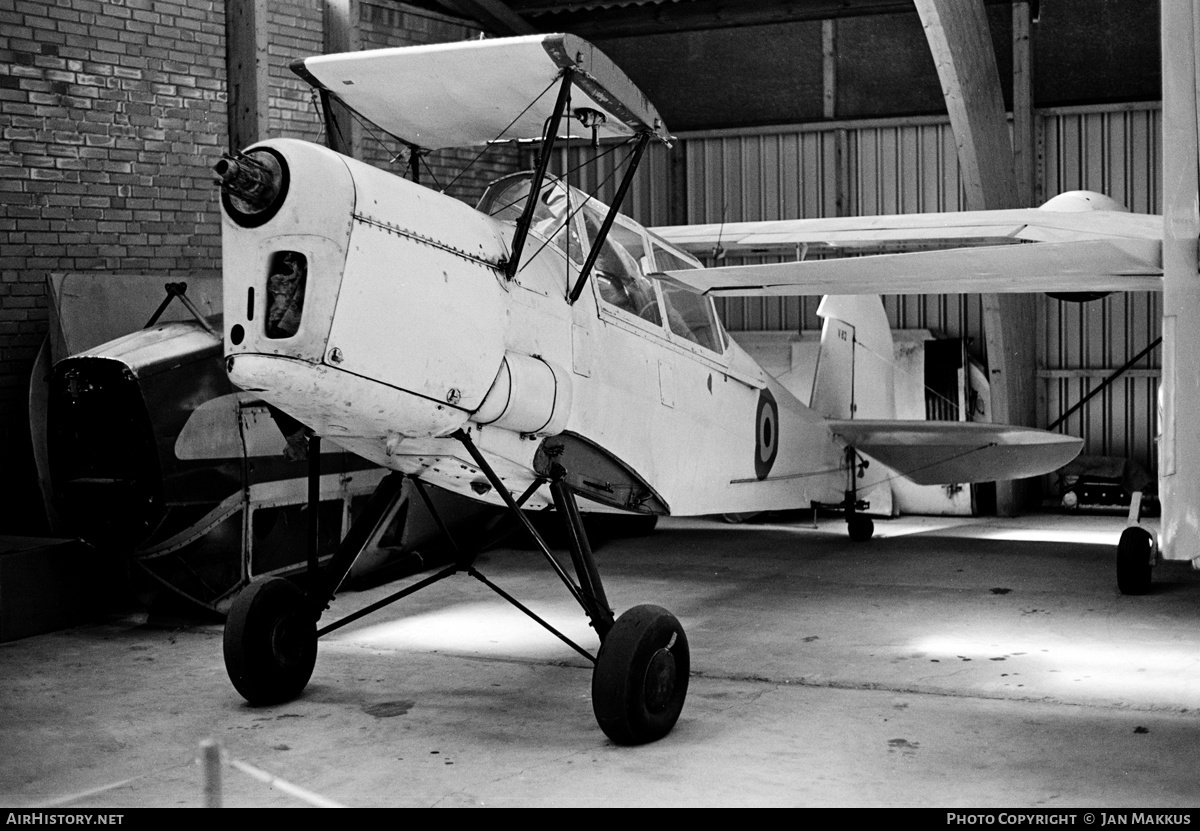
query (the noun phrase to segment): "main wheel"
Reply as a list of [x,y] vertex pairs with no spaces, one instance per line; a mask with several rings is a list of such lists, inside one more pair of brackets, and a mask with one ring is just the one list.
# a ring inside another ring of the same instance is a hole
[[1117,582],[1119,591],[1125,595],[1140,595],[1149,592],[1151,585],[1151,574],[1153,562],[1154,540],[1150,532],[1140,526],[1130,526],[1123,531],[1119,540],[1117,551]]
[[237,691],[252,705],[264,705],[284,702],[296,697],[307,685],[314,667],[317,649],[316,620],[302,590],[293,583],[282,578],[274,577],[253,582],[237,595],[230,610],[224,632],[224,656],[227,673]]
[[847,519],[847,528],[849,536],[852,541],[861,542],[869,540],[873,535],[874,527],[873,520],[869,517],[863,516],[856,514],[851,514]]
[[668,611],[655,605],[642,605],[631,608],[619,617],[605,638],[598,655],[592,681],[593,709],[600,727],[608,737],[618,744],[633,745],[655,741],[670,732],[682,711],[690,675],[690,655],[686,636],[680,622]]

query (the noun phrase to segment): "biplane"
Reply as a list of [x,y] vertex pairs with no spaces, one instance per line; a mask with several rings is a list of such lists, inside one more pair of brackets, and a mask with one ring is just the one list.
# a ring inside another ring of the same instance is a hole
[[[672,140],[656,109],[594,45],[561,33],[311,57],[292,66],[328,102],[333,98],[411,147],[414,160],[428,150],[531,139],[541,143],[536,169],[501,179],[487,190],[477,208],[310,142],[272,138],[218,163],[223,210],[225,366],[233,382],[308,427],[312,459],[324,439],[391,471],[327,564],[310,557],[308,581],[258,580],[236,597],[224,632],[225,664],[236,690],[253,705],[284,701],[301,694],[314,669],[318,638],[359,617],[359,612],[318,628],[320,618],[402,480],[507,507],[586,614],[601,643],[596,655],[554,632],[594,664],[591,699],[600,728],[616,743],[639,744],[666,736],[683,710],[691,664],[687,637],[676,616],[657,606],[640,604],[616,616],[607,598],[580,511],[683,516],[828,506],[844,513],[852,539],[871,537],[870,506],[858,486],[869,462],[921,483],[962,483],[1036,476],[1057,469],[1079,453],[1080,439],[1044,431],[996,424],[899,421],[891,414],[890,333],[878,292],[966,290],[1079,290],[1082,276],[1113,275],[1100,289],[1121,287],[1153,270],[1154,251],[1109,212],[1034,210],[1000,217],[956,214],[937,231],[903,229],[893,237],[994,242],[962,252],[886,253],[878,266],[848,260],[705,269],[693,253],[711,246],[717,228],[648,230],[617,212],[647,145]],[[756,364],[723,330],[710,294],[824,293],[821,351],[811,400],[803,404]],[[608,206],[547,171],[552,149],[565,136],[616,141],[629,153],[615,197]],[[835,228],[819,226],[803,241],[798,227],[728,227],[728,245],[830,245]],[[460,571],[476,577],[548,627],[475,569],[475,551],[463,549],[456,563],[362,610],[362,615]],[[526,512],[553,508],[565,526],[573,575],[558,559]]]

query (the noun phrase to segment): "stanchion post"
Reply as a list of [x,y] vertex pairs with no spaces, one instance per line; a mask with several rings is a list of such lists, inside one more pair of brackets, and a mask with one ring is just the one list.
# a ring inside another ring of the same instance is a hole
[[220,747],[214,739],[205,739],[200,742],[201,756],[203,772],[203,785],[205,808],[222,808],[222,802]]

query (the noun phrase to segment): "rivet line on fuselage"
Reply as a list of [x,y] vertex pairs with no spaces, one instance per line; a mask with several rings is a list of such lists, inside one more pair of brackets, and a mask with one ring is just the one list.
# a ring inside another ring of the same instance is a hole
[[453,254],[468,261],[478,264],[496,271],[502,271],[503,267],[500,263],[491,261],[482,257],[476,256],[437,240],[420,234],[397,225],[360,214],[352,214],[353,219],[369,226],[375,227],[380,229]]

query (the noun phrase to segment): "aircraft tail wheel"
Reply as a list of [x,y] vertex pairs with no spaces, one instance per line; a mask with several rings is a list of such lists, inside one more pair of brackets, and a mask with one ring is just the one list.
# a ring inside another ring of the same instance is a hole
[[1129,526],[1122,532],[1117,549],[1117,581],[1119,591],[1125,595],[1140,595],[1149,592],[1151,585],[1151,573],[1155,547],[1154,538],[1150,532],[1140,526]]
[[302,590],[297,585],[283,578],[274,577],[253,582],[239,593],[231,606],[224,632],[224,657],[228,675],[237,691],[252,705],[264,705],[284,702],[296,697],[306,687],[314,668],[317,649],[316,620]]
[[592,697],[594,713],[603,732],[617,744],[634,745],[655,741],[670,732],[682,711],[690,675],[690,655],[686,635],[678,620],[669,611],[654,605],[639,605],[620,615],[605,638],[598,655],[592,681]]
[[873,536],[874,526],[873,520],[869,517],[854,514],[847,518],[847,528],[849,536],[852,541],[859,542],[867,541]]

